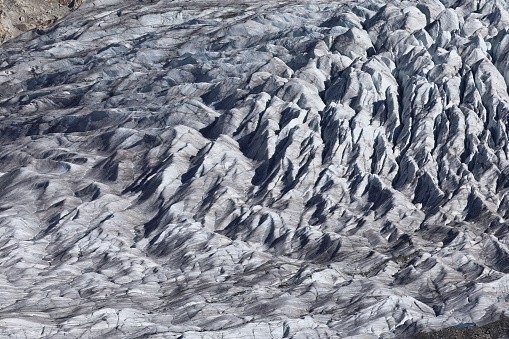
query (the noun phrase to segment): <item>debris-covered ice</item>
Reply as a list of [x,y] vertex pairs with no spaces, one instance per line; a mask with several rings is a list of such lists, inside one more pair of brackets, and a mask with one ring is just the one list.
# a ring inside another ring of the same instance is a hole
[[0,336],[42,338],[406,338],[417,332],[470,323],[481,324],[496,320],[509,304],[509,167],[508,122],[509,106],[509,4],[499,0],[353,1],[176,1],[88,0],[76,11],[47,29],[28,32],[0,46]]

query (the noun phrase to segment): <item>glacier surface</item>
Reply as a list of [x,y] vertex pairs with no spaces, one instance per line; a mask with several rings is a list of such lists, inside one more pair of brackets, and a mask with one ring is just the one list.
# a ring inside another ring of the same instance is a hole
[[220,1],[88,0],[77,10],[48,29],[28,32],[0,47],[0,337],[59,338],[406,338],[416,333],[466,323],[484,324],[495,320],[509,307],[509,93],[509,5],[502,0],[348,1]]

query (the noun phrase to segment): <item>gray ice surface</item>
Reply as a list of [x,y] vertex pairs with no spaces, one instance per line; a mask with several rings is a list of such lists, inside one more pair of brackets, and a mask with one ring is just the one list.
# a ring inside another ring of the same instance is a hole
[[59,338],[405,338],[422,331],[469,323],[483,324],[497,319],[509,306],[509,154],[508,135],[509,93],[509,4],[499,0],[353,1],[181,1],[89,0],[77,10],[48,29],[28,32],[0,48],[0,337]]

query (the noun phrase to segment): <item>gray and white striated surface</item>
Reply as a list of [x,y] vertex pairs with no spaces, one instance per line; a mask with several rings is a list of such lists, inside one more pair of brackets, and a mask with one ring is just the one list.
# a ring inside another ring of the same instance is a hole
[[220,1],[173,1],[91,0],[49,29],[29,32],[0,47],[0,336],[43,338],[405,338],[422,331],[469,323],[493,322],[509,305],[509,171],[508,119],[509,109],[509,4],[499,0],[353,1]]

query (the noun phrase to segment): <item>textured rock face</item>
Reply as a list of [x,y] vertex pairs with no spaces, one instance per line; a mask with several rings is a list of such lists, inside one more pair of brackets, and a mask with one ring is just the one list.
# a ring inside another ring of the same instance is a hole
[[285,2],[208,2],[90,0],[51,28],[24,34],[0,48],[0,296],[0,334],[26,337],[277,338],[404,338],[421,331],[469,323],[483,324],[498,319],[509,294],[509,203],[508,96],[509,66],[509,14],[503,1]]
[[0,44],[26,31],[36,28],[46,28],[57,20],[66,15],[71,11],[74,10],[81,4],[82,0],[0,0]]

